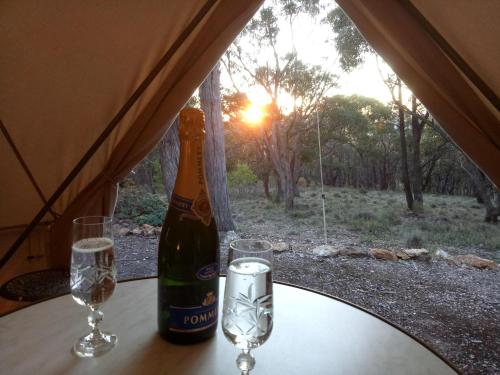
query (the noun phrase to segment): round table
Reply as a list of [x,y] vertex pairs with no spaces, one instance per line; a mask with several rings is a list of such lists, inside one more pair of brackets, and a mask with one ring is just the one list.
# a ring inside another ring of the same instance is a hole
[[[239,352],[224,336],[219,325],[216,337],[199,345],[179,346],[167,343],[157,334],[156,311],[157,278],[119,283],[112,298],[103,305],[104,318],[101,329],[118,334],[118,345],[112,352],[95,359],[79,359],[69,350],[76,339],[87,332],[86,310],[75,303],[70,295],[55,298],[23,309],[0,318],[0,354],[1,372],[7,374],[112,374],[239,375],[235,360]],[[346,303],[303,289],[274,283],[274,327],[270,339],[261,347],[253,351],[256,361],[254,375],[384,374],[456,374],[454,370],[435,354],[406,334],[378,318]],[[225,278],[221,278],[221,297],[223,292]]]

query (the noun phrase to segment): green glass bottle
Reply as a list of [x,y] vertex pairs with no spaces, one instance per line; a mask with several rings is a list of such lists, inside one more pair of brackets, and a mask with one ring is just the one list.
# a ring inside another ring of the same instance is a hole
[[204,116],[202,111],[192,108],[185,108],[180,113],[179,137],[180,141],[180,153],[178,173],[160,238],[158,260],[158,323],[161,336],[171,342],[182,344],[191,344],[211,337],[215,334],[218,319],[219,263],[219,244],[217,227],[211,210],[204,168]]

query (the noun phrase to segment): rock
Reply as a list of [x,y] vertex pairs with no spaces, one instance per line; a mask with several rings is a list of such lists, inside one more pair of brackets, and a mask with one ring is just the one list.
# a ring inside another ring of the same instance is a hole
[[289,245],[287,243],[283,242],[279,242],[277,243],[273,243],[273,251],[277,252],[281,252],[285,251],[289,249]]
[[161,225],[160,227],[154,227],[154,234],[156,235],[160,235],[162,230],[162,229]]
[[405,249],[403,250],[404,252],[412,257],[417,257],[427,255],[429,254],[429,251],[427,249],[423,248],[419,248],[417,249]]
[[143,224],[141,227],[142,233],[143,235],[150,236],[155,234],[155,228],[152,226],[148,224]]
[[404,260],[407,260],[412,258],[412,256],[411,256],[404,251],[406,250],[399,250],[401,251],[397,251],[396,254],[397,258]]
[[322,257],[335,256],[339,254],[339,250],[332,247],[333,246],[327,245],[321,245],[316,247],[311,250],[312,254]]
[[457,265],[463,265],[472,267],[480,269],[496,269],[498,264],[494,261],[479,257],[471,254],[465,255],[459,255],[453,258],[453,262]]
[[446,251],[442,249],[438,249],[435,253],[434,256],[435,258],[450,259],[451,257]]
[[368,257],[368,253],[362,250],[354,248],[347,248],[345,249],[341,249],[339,253],[340,255],[345,256],[353,257],[355,258]]
[[370,248],[370,253],[374,258],[384,260],[397,260],[398,258],[394,252],[390,250],[378,248],[372,248],[371,250]]
[[396,255],[399,259],[406,260],[422,256],[427,255],[429,254],[429,250],[421,248],[423,249],[403,249],[399,251],[396,252]]
[[131,234],[136,235],[141,235],[142,233],[142,229],[139,227],[137,227],[133,229],[130,232]]
[[117,232],[119,236],[124,236],[129,235],[131,231],[130,230],[129,228],[121,227]]

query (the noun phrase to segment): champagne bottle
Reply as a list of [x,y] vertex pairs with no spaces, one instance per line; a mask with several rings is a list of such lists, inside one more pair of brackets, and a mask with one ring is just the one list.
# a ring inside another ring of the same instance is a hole
[[179,167],[172,195],[160,238],[158,262],[158,322],[160,335],[168,341],[180,344],[191,344],[211,337],[215,334],[218,319],[219,253],[219,244],[217,228],[211,209],[204,169],[204,116],[202,111],[192,108],[185,108],[180,113],[180,123],[179,127],[180,149]]

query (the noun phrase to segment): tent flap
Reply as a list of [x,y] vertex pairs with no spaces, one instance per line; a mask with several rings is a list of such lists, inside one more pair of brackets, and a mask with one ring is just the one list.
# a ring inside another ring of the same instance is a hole
[[[428,1],[422,0],[381,0],[377,1],[363,0],[338,0],[339,4],[371,45],[391,66],[429,110],[454,141],[496,185],[500,187],[500,170],[497,165],[500,158],[500,113],[495,107],[500,91],[498,69],[500,50],[497,37],[500,33],[497,17],[500,12],[500,2],[491,1],[471,2],[467,0],[454,0],[452,8],[447,0]],[[461,59],[465,65],[455,62],[452,55],[425,26],[421,18],[429,22],[443,40]],[[488,87],[493,96],[484,94],[479,82],[468,75],[465,66],[471,69]],[[462,24],[467,26],[461,31]]]
[[[105,3],[54,1],[50,7],[33,0],[21,2],[3,2],[0,6],[0,44],[2,51],[0,60],[0,118],[52,209],[62,215],[52,228],[51,251],[56,265],[68,265],[70,224],[73,217],[83,214],[112,214],[115,183],[149,152],[166,131],[172,119],[258,8],[260,0],[237,2],[229,0],[191,0],[160,2],[111,1]],[[0,154],[2,177],[0,188],[0,228],[29,224],[37,214],[42,220],[44,204],[9,146],[1,147]],[[0,257],[8,250],[1,248]]]

